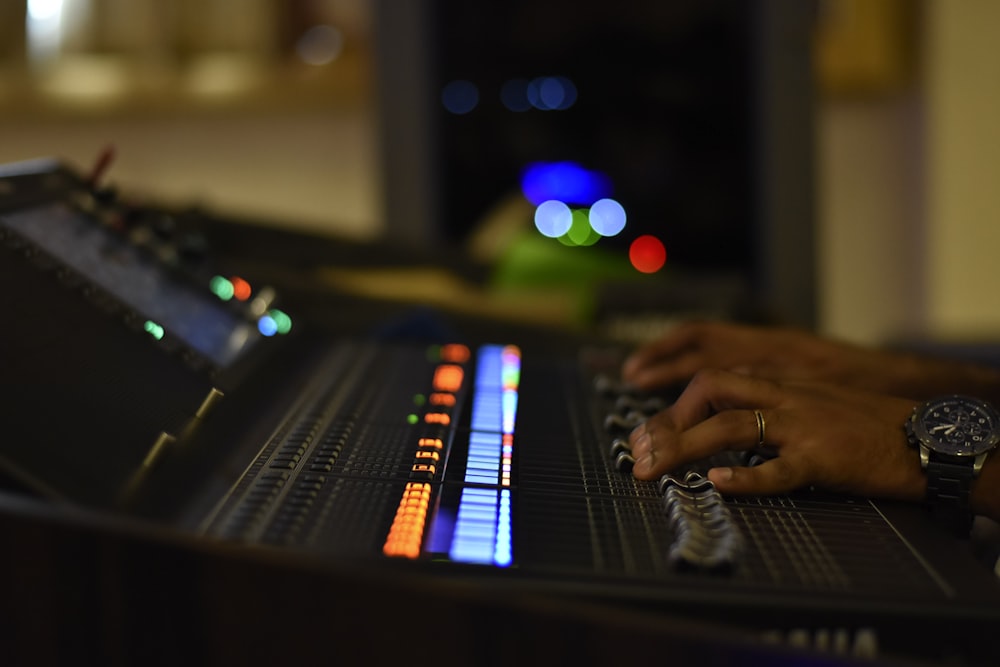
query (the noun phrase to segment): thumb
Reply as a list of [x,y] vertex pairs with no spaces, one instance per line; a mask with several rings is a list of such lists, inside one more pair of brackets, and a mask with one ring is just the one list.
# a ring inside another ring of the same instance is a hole
[[720,493],[732,495],[774,495],[789,492],[801,486],[801,481],[795,473],[780,456],[759,465],[743,467],[725,467],[713,468],[708,471],[707,476]]

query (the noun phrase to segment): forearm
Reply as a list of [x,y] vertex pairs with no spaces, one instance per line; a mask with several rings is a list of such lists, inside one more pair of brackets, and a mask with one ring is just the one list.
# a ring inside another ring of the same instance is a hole
[[1000,407],[1000,369],[944,359],[930,358],[904,354],[899,354],[893,364],[894,372],[888,375],[887,385],[878,389],[887,393],[922,400],[945,394],[959,393],[978,397]]

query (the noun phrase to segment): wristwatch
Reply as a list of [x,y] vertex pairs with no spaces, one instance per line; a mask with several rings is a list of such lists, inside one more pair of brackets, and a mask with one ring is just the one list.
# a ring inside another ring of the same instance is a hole
[[968,535],[973,516],[969,506],[969,495],[973,481],[978,475],[988,455],[1000,442],[1000,413],[989,403],[973,397],[958,395],[949,395],[932,399],[915,407],[905,426],[908,442],[919,449],[921,465],[927,473],[926,501],[931,508],[942,516],[958,534]]

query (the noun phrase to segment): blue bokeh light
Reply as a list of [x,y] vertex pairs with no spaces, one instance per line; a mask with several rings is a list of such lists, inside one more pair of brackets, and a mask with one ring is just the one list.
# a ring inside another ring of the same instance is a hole
[[573,215],[568,205],[558,200],[547,200],[537,206],[534,216],[535,226],[542,235],[551,238],[557,238],[567,233],[572,225]]
[[536,108],[543,111],[556,110],[565,110],[569,108],[577,101],[577,89],[571,80],[562,76],[547,76],[534,78],[527,86],[526,95],[530,104]]
[[604,198],[594,202],[591,206],[589,213],[590,226],[599,234],[606,237],[617,235],[624,229],[627,217],[623,206],[614,199]]
[[278,331],[278,325],[274,318],[269,315],[265,315],[258,320],[257,326],[260,333],[265,336],[268,337],[274,336]]
[[455,80],[448,83],[442,90],[441,100],[446,110],[453,114],[460,115],[466,114],[474,110],[479,105],[479,90],[475,84],[466,80]]
[[538,205],[545,201],[556,200],[576,205],[588,206],[597,200],[611,195],[611,183],[609,178],[599,172],[588,170],[576,162],[565,161],[563,162],[540,162],[529,165],[522,174],[521,183],[523,195],[533,204]]

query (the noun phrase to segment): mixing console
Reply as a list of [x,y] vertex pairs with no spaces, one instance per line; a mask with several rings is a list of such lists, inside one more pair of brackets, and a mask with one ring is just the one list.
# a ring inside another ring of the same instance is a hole
[[454,575],[540,594],[564,594],[677,611],[790,637],[810,632],[817,645],[870,648],[873,639],[911,655],[961,656],[1000,621],[1000,585],[963,545],[914,508],[808,489],[778,497],[723,497],[704,476],[715,465],[755,465],[764,454],[721,454],[674,471],[654,483],[634,479],[627,432],[669,403],[671,396],[634,395],[607,373],[621,367],[617,351],[587,348],[562,357],[511,344],[433,345],[335,338],[292,323],[274,289],[235,275],[218,273],[204,258],[185,259],[181,243],[160,238],[148,217],[97,194],[67,170],[47,162],[22,166],[0,186],[0,277],[5,285],[32,285],[0,292],[4,321],[5,438],[0,449],[0,474],[44,497],[148,518],[221,541],[272,546],[334,564],[352,559],[429,579]]
[[329,349],[289,419],[272,436],[205,524],[206,531],[226,538],[286,545],[322,552],[514,568],[521,574],[627,581],[669,595],[686,586],[721,586],[727,591],[760,591],[943,599],[951,594],[948,584],[929,567],[871,501],[808,491],[781,497],[723,498],[702,475],[716,460],[701,462],[655,482],[636,481],[629,473],[629,453],[621,434],[643,413],[663,407],[658,397],[631,396],[580,365],[524,359],[515,346],[487,345],[474,351],[457,345],[420,349],[347,344]]

